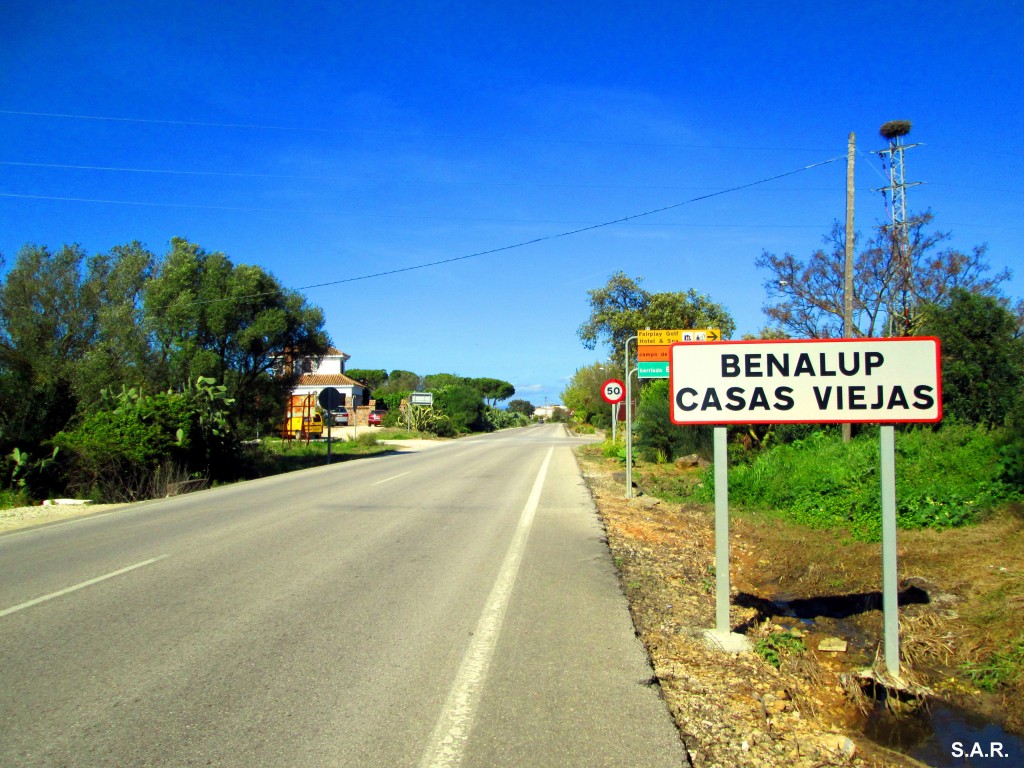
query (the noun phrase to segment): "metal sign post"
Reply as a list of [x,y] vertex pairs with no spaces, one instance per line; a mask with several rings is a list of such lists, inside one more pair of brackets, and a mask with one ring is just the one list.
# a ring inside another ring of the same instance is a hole
[[899,677],[898,583],[897,566],[894,428],[889,424],[880,427],[880,462],[882,521],[883,619],[884,655],[887,672],[894,677]]
[[327,387],[320,391],[318,399],[319,404],[325,409],[327,417],[327,464],[331,464],[332,460],[332,445],[331,430],[334,418],[333,411],[345,404],[345,395],[335,388],[331,387]]

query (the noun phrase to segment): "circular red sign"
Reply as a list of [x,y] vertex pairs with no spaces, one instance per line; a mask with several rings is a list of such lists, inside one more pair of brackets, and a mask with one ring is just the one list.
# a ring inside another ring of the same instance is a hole
[[611,379],[603,383],[601,393],[603,399],[610,404],[614,404],[622,402],[626,396],[624,383],[617,379]]

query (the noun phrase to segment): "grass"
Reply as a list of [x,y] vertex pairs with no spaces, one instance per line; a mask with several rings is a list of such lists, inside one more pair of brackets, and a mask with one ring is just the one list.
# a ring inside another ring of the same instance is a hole
[[[308,445],[303,442],[269,438],[254,446],[247,446],[242,456],[240,479],[248,479],[279,474],[326,464],[328,449],[327,441],[311,441]],[[386,452],[394,449],[379,442],[380,436],[375,432],[368,432],[350,440],[331,440],[331,461],[343,461]]]
[[[845,445],[835,432],[816,432],[806,439],[779,446],[756,456],[752,461],[729,467],[730,502],[738,506],[770,510],[794,523],[815,528],[845,528],[855,540],[878,541],[881,533],[880,506],[879,445],[876,430],[869,430]],[[948,528],[967,525],[1003,503],[1020,496],[1020,491],[1001,482],[997,433],[964,425],[949,425],[938,432],[922,428],[896,434],[897,524],[901,529]],[[707,470],[693,491],[701,501],[712,502],[714,491],[713,471]]]
[[1008,650],[993,653],[983,661],[965,663],[962,668],[978,688],[990,692],[994,692],[999,688],[1019,681],[1024,680],[1024,636],[1020,636]]

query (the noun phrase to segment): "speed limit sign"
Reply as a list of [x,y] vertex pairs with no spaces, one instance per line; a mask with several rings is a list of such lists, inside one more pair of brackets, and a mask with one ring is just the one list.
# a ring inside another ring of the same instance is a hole
[[603,383],[601,393],[603,399],[608,403],[613,405],[623,401],[625,398],[625,386],[622,381],[615,379],[611,379]]

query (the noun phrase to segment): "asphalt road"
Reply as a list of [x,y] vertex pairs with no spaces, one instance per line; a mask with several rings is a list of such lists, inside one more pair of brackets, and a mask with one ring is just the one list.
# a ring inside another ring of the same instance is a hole
[[560,425],[545,425],[452,442],[431,451],[358,460],[160,501],[0,536],[0,766],[261,766],[411,766],[415,768],[517,766],[681,766],[684,750],[656,689],[644,684],[652,672],[634,634],[595,513]]

